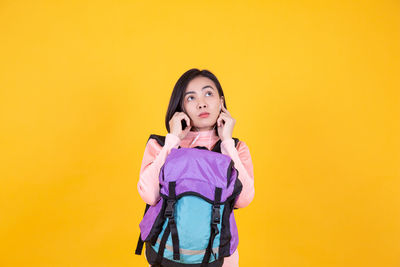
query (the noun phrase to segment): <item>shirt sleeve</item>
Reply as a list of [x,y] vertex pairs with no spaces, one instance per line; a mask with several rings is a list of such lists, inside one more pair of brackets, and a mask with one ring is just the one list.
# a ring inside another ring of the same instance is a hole
[[243,208],[247,206],[251,203],[253,199],[255,194],[254,181],[254,173],[252,161],[249,149],[244,141],[239,140],[237,147],[235,147],[235,142],[233,138],[221,141],[221,152],[226,155],[230,156],[234,162],[234,166],[238,171],[239,176],[238,177],[242,184],[243,185],[242,190],[234,206],[236,208]]
[[150,205],[154,205],[158,202],[160,198],[159,191],[159,174],[160,170],[172,148],[178,148],[180,142],[180,138],[173,134],[168,133],[165,138],[165,143],[163,147],[154,139],[149,139],[146,145],[141,166],[140,171],[140,175],[139,180],[137,184],[138,191],[143,201]]

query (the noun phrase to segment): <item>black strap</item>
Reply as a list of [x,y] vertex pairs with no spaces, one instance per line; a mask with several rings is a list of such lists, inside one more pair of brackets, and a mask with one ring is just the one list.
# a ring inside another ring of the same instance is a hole
[[166,243],[169,235],[170,233],[170,226],[169,228],[167,224],[167,226],[162,237],[162,239],[159,248],[157,257],[154,265],[161,265],[161,263],[163,256],[165,248]]
[[208,265],[211,254],[212,253],[214,257],[215,260],[217,260],[215,253],[213,253],[212,249],[214,240],[217,234],[218,235],[219,234],[218,225],[221,221],[220,214],[220,204],[222,192],[222,188],[220,188],[216,187],[215,191],[214,202],[212,208],[211,229],[209,243],[202,261],[201,267],[204,267]]
[[144,241],[141,239],[141,235],[139,233],[139,238],[137,244],[137,246],[135,252],[136,255],[141,255],[143,248]]
[[[167,204],[166,208],[164,212],[164,217],[168,219],[168,224],[165,230],[168,234],[171,233],[172,237],[173,251],[173,260],[180,260],[179,245],[179,238],[176,224],[174,216],[176,199],[176,191],[175,193],[176,182],[169,182],[169,195],[167,200]],[[163,256],[166,241],[168,236],[164,232],[158,253],[157,260],[159,260],[155,263],[161,264],[161,260]],[[164,239],[164,244],[163,242]]]
[[176,225],[174,218],[171,218],[169,224],[172,237],[173,249],[173,259],[176,260],[180,260],[179,244],[179,240],[178,233]]
[[171,217],[169,217],[169,225],[172,237],[173,249],[173,259],[176,260],[180,260],[179,245],[179,240],[177,228],[174,217],[174,206],[176,202],[176,194],[175,190],[176,182],[174,181],[169,183],[169,197],[168,201],[171,201],[172,205],[173,205]]
[[176,199],[176,194],[175,189],[176,185],[176,181],[171,181],[173,182],[169,182],[169,198],[172,199]]
[[[141,234],[139,234],[139,237],[137,245],[135,252],[136,255],[141,255],[143,247],[144,242],[141,238]],[[150,206],[149,204],[146,204],[146,206],[144,214],[145,215]]]

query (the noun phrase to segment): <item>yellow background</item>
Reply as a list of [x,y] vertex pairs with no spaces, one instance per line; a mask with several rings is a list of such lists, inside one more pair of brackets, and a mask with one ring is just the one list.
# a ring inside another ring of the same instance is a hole
[[51,1],[0,1],[0,134],[1,159],[0,216],[0,266],[147,266],[144,256],[134,254],[145,205],[136,189],[145,144],[150,134],[166,134],[164,119],[172,89],[179,76],[192,67],[210,69],[219,79],[225,92],[228,109],[236,120],[233,136],[245,141],[250,149],[254,166],[256,192],[254,201],[246,208],[235,211],[239,229],[240,266],[307,267],[399,267],[400,260],[400,1],[371,1]]

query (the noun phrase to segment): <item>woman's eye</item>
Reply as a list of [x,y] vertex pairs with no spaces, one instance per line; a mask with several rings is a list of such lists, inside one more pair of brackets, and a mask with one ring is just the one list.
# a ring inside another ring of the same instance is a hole
[[[205,94],[207,95],[208,94],[212,95],[214,94],[210,91],[209,91]],[[189,96],[190,97],[187,97],[188,102],[193,96]]]

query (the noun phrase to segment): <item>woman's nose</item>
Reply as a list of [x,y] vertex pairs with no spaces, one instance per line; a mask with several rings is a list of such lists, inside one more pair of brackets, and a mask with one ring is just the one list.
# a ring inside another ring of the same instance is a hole
[[200,103],[198,106],[199,109],[203,109],[206,108],[207,104],[206,106],[206,103]]

